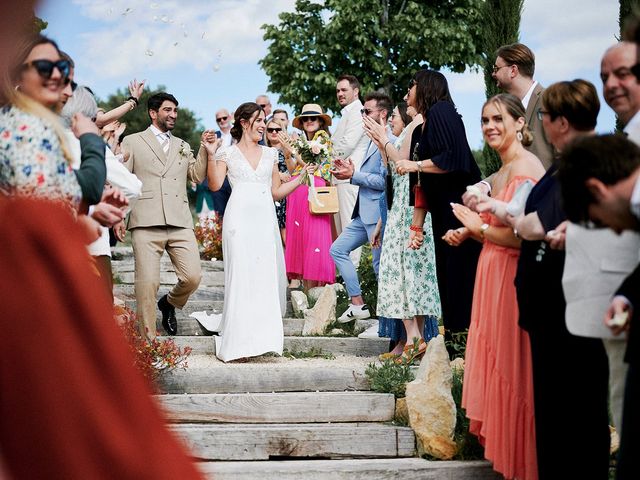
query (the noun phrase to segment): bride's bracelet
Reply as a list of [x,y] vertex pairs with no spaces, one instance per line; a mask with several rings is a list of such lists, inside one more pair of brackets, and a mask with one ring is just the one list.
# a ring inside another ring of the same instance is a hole
[[423,234],[424,234],[423,227],[418,225],[413,225],[413,223],[410,227],[410,230],[416,232]]

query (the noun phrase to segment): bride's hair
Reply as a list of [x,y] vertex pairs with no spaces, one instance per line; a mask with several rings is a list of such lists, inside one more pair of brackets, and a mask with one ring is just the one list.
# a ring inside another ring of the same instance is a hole
[[235,110],[234,117],[234,123],[230,132],[233,139],[239,142],[241,140],[243,133],[243,128],[241,124],[241,120],[246,120],[251,126],[255,120],[250,120],[256,111],[263,111],[263,108],[255,102],[247,102],[242,104]]

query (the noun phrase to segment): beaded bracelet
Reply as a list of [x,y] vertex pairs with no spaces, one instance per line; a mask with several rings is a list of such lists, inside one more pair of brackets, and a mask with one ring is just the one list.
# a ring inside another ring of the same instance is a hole
[[410,228],[411,231],[423,233],[423,227],[421,226],[415,225],[411,225]]

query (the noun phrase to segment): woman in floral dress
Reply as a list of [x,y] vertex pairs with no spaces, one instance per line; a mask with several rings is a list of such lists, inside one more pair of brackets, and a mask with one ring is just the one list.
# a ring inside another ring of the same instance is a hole
[[[430,215],[426,218],[424,228],[426,232],[423,248],[416,250],[408,249],[406,243],[406,234],[412,222],[413,208],[409,204],[409,176],[399,176],[392,165],[387,165],[389,174],[392,178],[392,194],[387,191],[389,208],[380,261],[377,312],[379,316],[388,317],[383,321],[390,324],[395,319],[402,319],[409,340],[408,345],[396,335],[398,341],[391,352],[391,356],[403,354],[403,350],[407,348],[406,356],[410,355],[410,351],[416,338],[421,344],[438,334],[437,319],[440,315],[440,302],[437,282],[433,241],[431,230]],[[387,144],[386,128],[364,116],[365,129],[383,154],[384,162],[389,161],[384,150],[394,148],[400,151],[405,139],[413,128],[410,117],[406,113],[406,104],[395,108],[391,118],[392,130],[395,135],[399,135],[393,147]]]

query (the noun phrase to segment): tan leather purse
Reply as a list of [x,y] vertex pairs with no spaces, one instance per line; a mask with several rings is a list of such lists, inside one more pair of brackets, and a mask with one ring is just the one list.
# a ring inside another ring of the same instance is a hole
[[334,214],[339,212],[339,207],[337,187],[333,186],[316,187],[316,189],[319,201],[323,204],[323,208],[313,202],[309,201],[309,209],[310,213],[315,215],[330,214]]

